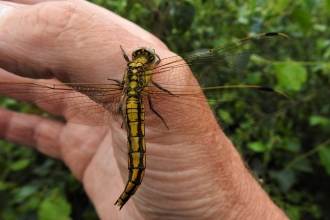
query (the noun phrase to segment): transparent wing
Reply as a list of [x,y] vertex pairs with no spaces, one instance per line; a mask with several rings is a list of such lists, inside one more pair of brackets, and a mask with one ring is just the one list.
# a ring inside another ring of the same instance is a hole
[[14,98],[22,101],[35,103],[36,105],[52,114],[65,117],[68,121],[76,123],[95,125],[107,125],[116,121],[119,117],[118,111],[119,105],[119,99],[121,94],[121,90],[118,85],[112,84],[104,84],[76,83],[60,84],[32,82],[6,81],[0,81],[0,94]]
[[229,82],[245,78],[249,72],[259,71],[273,62],[283,60],[290,50],[291,42],[289,37],[280,33],[265,33],[250,37],[249,37],[212,49],[202,50],[184,55],[182,57],[176,56],[168,58],[162,60],[161,64],[153,69],[154,74],[153,79],[157,78],[162,84],[179,85],[188,85],[195,82],[186,82],[187,76],[180,74],[188,65],[202,88],[223,85]]
[[[226,86],[210,87],[201,89],[196,87],[189,90],[185,89],[185,91],[174,89],[170,90],[173,95],[165,92],[157,92],[150,94],[153,112],[149,106],[146,106],[146,127],[157,132],[183,134],[193,134],[205,132],[212,130],[218,129],[219,125],[223,128],[234,124],[259,122],[263,119],[271,117],[286,110],[291,107],[292,103],[290,98],[285,94],[268,87],[243,85],[241,86],[238,85],[234,86]],[[209,114],[211,110],[217,120],[210,120]],[[154,113],[154,110],[160,115],[166,123],[166,125],[159,116]],[[151,102],[146,98],[144,98],[144,103]],[[207,126],[201,123],[207,121]]]
[[[248,85],[240,86],[241,79],[247,76],[248,70],[252,72],[268,65],[275,60],[281,60],[284,51],[288,49],[289,41],[288,37],[279,33],[268,33],[246,38],[214,49],[195,52],[181,57],[177,56],[163,59],[159,65],[153,68],[152,80],[158,84],[150,83],[143,96],[146,114],[146,126],[150,129],[158,132],[184,134],[197,133],[220,128],[218,124],[227,123],[231,121],[231,114],[241,114],[241,120],[255,121],[261,118],[269,117],[288,108],[291,103],[289,98],[284,94],[266,87]],[[33,102],[50,113],[63,116],[71,122],[94,125],[105,125],[115,122],[119,117],[119,103],[122,90],[116,83],[102,84],[78,83],[58,84],[30,82],[10,82],[0,81],[0,94],[8,96],[24,101]],[[206,128],[202,123],[209,119],[205,116],[212,112],[218,120],[210,120]],[[194,76],[190,73],[190,69],[194,72]]]
[[[232,121],[231,114],[242,114],[240,123],[258,121],[266,117],[270,117],[287,109],[291,106],[291,101],[288,96],[267,86],[240,85],[250,72],[253,73],[264,68],[274,61],[283,59],[287,53],[290,47],[290,40],[286,35],[279,33],[267,33],[251,37],[246,38],[220,47],[208,50],[200,51],[180,57],[173,57],[162,60],[161,64],[154,68],[153,80],[160,84],[165,89],[171,92],[174,95],[164,92],[159,92],[151,95],[151,101],[156,112],[163,117],[167,124],[168,128],[163,124],[161,119],[154,114],[150,109],[146,108],[146,126],[150,129],[158,132],[171,133],[195,133],[204,132],[203,128],[210,130],[219,128],[219,125],[212,122],[211,121],[207,128],[199,123],[208,119],[203,116],[211,109],[219,124],[223,125]],[[193,71],[194,76],[190,75],[187,67]],[[209,105],[205,105],[205,96]],[[150,88],[153,91],[158,88]]]

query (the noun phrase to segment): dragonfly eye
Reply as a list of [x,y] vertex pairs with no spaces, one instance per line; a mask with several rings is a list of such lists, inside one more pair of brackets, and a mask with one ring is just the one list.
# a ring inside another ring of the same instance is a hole
[[135,50],[132,54],[132,59],[133,61],[139,58],[145,59],[144,63],[147,64],[154,63],[155,61],[155,57],[156,57],[155,53],[150,50],[149,50],[145,48],[140,48],[142,49]]
[[149,55],[148,59],[150,63],[153,63],[155,60],[155,55],[153,54],[149,54]]

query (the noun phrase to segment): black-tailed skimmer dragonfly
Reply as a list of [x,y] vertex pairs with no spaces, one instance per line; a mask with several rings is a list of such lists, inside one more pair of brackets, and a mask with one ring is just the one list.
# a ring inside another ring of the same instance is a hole
[[[126,129],[128,141],[128,163],[129,177],[125,188],[116,203],[121,209],[142,183],[146,167],[146,154],[145,125],[151,130],[164,133],[185,134],[196,134],[220,128],[218,123],[222,120],[221,111],[235,107],[239,107],[245,112],[254,113],[262,118],[274,115],[290,107],[291,101],[285,94],[268,87],[249,85],[231,84],[234,82],[239,83],[239,78],[247,77],[246,70],[256,71],[281,58],[281,51],[290,39],[286,35],[279,33],[266,33],[246,38],[213,49],[198,51],[181,57],[177,56],[161,59],[154,50],[141,47],[134,51],[131,60],[126,54],[123,48],[120,48],[127,63],[127,69],[123,71],[124,79],[114,79],[110,78],[106,84],[72,83],[55,84],[35,82],[16,82],[0,81],[0,94],[14,97],[23,100],[27,93],[38,93],[33,103],[40,105],[46,102],[53,107],[52,113],[64,116],[70,122],[98,125],[106,125],[112,123],[121,118]],[[212,110],[218,121],[210,122],[207,127],[200,125],[205,119],[202,114]],[[67,99],[65,107],[57,108],[61,99]],[[187,113],[192,111],[199,113],[192,117]],[[189,69],[193,70],[193,76]]]

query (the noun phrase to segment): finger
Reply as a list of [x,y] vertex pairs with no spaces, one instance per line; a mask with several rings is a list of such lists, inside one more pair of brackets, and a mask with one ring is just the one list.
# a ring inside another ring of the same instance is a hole
[[[47,2],[44,3],[12,9],[0,14],[0,37],[3,41],[0,45],[0,66],[6,70],[25,77],[36,78],[48,78],[57,77],[60,81],[71,82],[73,81],[78,82],[105,82],[109,76],[121,79],[126,62],[122,56],[120,45],[130,45],[131,48],[135,47],[143,42],[146,46],[151,44],[143,41],[112,22],[89,12],[68,2]],[[109,73],[104,71],[109,69]]]
[[[3,52],[3,56],[0,56],[0,63],[7,69],[18,74],[35,78],[49,78],[54,76],[62,81],[84,81],[102,83],[110,83],[106,80],[110,76],[103,70],[110,69],[111,73],[119,76],[110,78],[122,78],[125,67],[125,63],[120,50],[120,56],[108,55],[113,57],[113,61],[121,59],[117,62],[109,62],[105,59],[94,59],[100,57],[100,53],[109,54],[109,51],[113,53],[113,47],[106,50],[91,48],[90,42],[79,41],[71,35],[82,36],[82,32],[70,34],[78,29],[73,27],[85,27],[86,20],[79,20],[80,18],[89,17],[86,12],[76,8],[69,3],[56,3],[42,4],[14,9],[7,13],[13,17],[8,24],[15,23],[15,19],[21,20],[20,17],[28,12],[25,16],[33,20],[33,16],[39,14],[41,18],[37,19],[36,22],[43,20],[51,20],[51,18],[43,19],[42,16],[48,17],[48,13],[53,13],[55,7],[55,14],[59,14],[64,11],[69,13],[70,21],[65,22],[65,26],[61,27],[62,23],[56,20],[55,27],[53,23],[42,23],[42,31],[38,32],[38,28],[33,28],[37,31],[28,34],[30,30],[22,31],[29,36],[22,39],[16,39],[18,43],[12,42],[15,37],[21,36],[14,27],[7,27],[8,22],[4,22],[4,29],[0,29],[0,37],[1,35],[1,30],[15,31],[9,35],[15,36],[9,38],[4,35],[4,40],[7,44],[1,44],[4,48],[0,53]],[[52,89],[53,85],[47,86],[43,84],[20,84],[16,88],[11,84],[5,82],[1,84],[0,93],[25,101],[32,101],[45,110],[53,114],[60,115],[72,122],[88,124],[104,124],[114,122],[118,117],[116,105],[111,106],[112,112],[107,115],[101,105],[94,103],[85,96],[67,88],[58,90]],[[98,32],[97,30],[85,31],[90,34],[94,34]],[[78,44],[84,46],[74,49],[70,49]],[[75,12],[73,13],[66,11],[62,8],[71,9]],[[14,10],[21,10],[21,13],[16,15]],[[76,20],[74,14],[82,14]],[[95,24],[103,21],[96,19]],[[101,26],[96,25],[94,29],[99,29]],[[41,44],[35,41],[35,39],[40,39]],[[91,35],[84,38],[94,38]],[[55,32],[66,29],[59,33]],[[24,42],[27,38],[29,42]],[[27,26],[32,22],[28,22]]]
[[[81,124],[98,125],[107,125],[117,120],[119,116],[118,109],[118,102],[120,95],[120,90],[110,89],[110,84],[105,86],[98,90],[98,84],[71,84],[71,87],[65,85],[54,79],[50,80],[22,80],[23,78],[9,73],[0,69],[0,94],[6,96],[25,102],[32,102],[42,109],[54,115],[63,117],[68,121]],[[107,91],[112,93],[107,95]]]
[[71,93],[69,92],[65,93],[61,92],[52,92],[52,85],[60,82],[54,79],[50,80],[42,80],[43,83],[38,84],[39,80],[35,80],[21,77],[10,73],[0,69],[0,94],[6,96],[13,98],[20,101],[27,102],[33,102],[46,111],[52,114],[62,116],[66,116],[61,113],[67,108],[69,103],[64,102],[64,99],[69,97]]
[[[79,180],[82,180],[87,167],[102,143],[109,152],[111,149],[107,143],[111,143],[111,137],[109,142],[107,142],[110,136],[108,134],[110,128],[104,127],[93,127],[92,129],[88,126],[79,125],[71,123],[67,124],[51,119],[35,115],[31,115],[13,112],[8,110],[0,109],[0,139],[2,139],[17,144],[36,149],[42,153],[54,158],[63,160],[68,166]],[[82,136],[87,137],[83,142],[81,138]]]
[[0,5],[5,8],[7,7],[7,9],[14,8],[18,8],[26,6],[24,5],[15,3],[12,1],[2,1]]
[[[66,2],[55,2],[50,3],[44,3],[32,6],[27,6],[13,9],[1,14],[2,18],[0,21],[0,36],[2,40],[0,47],[0,53],[1,57],[0,64],[2,68],[22,76],[26,76],[34,78],[50,78],[54,77],[61,78],[71,78],[79,72],[85,75],[92,72],[97,72],[97,67],[104,69],[105,61],[101,59],[93,60],[94,65],[90,60],[90,55],[99,56],[99,52],[106,54],[110,57],[115,55],[102,50],[103,40],[99,41],[90,37],[87,33],[94,32],[99,32],[102,21],[99,19],[89,19],[92,15],[84,10],[78,8],[73,4]],[[95,48],[91,54],[91,47]],[[107,30],[112,31],[110,26]],[[77,26],[81,28],[74,28]]]
[[[125,19],[106,9],[92,3],[88,1],[78,0],[65,0],[74,4],[91,12],[93,11],[93,12],[106,18],[106,19],[115,23],[122,27],[126,27],[128,31],[140,38],[146,41],[163,48],[168,49],[164,43],[157,38],[157,37],[143,29],[137,25]],[[39,3],[43,2],[47,2],[44,0],[15,0],[11,2],[13,2],[22,4],[26,4],[30,5]]]
[[39,116],[33,115],[28,115],[14,112],[2,109],[0,109],[0,137],[1,139],[21,145],[34,148],[45,154],[54,158],[62,159],[61,150],[59,146],[60,135],[63,128],[63,123],[50,119]]

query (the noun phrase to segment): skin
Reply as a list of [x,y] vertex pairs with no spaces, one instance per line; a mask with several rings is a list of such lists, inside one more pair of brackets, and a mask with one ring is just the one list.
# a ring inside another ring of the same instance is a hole
[[[83,182],[86,192],[93,203],[101,219],[287,219],[283,212],[274,204],[245,167],[243,161],[231,142],[220,129],[201,135],[192,136],[164,134],[146,130],[147,147],[147,170],[142,184],[137,192],[121,211],[114,203],[121,193],[127,180],[127,139],[125,130],[121,129],[121,121],[119,120],[109,126],[93,126],[71,123],[65,123],[33,115],[20,114],[0,108],[0,137],[5,140],[33,148],[51,157],[63,160],[77,178]],[[50,82],[85,82],[106,83],[108,78],[121,79],[126,65],[120,49],[121,44],[129,55],[139,46],[152,47],[162,59],[173,55],[162,42],[152,35],[134,24],[104,9],[90,3],[76,0],[53,2],[44,2],[37,0],[24,0],[12,2],[1,2],[0,6],[11,6],[8,10],[0,13],[0,80],[27,80],[23,77],[38,79],[46,79]],[[214,119],[213,114],[208,114],[203,125],[207,126],[209,121]],[[43,109],[48,110],[52,107],[44,105]],[[32,100],[32,96],[26,98]]]

